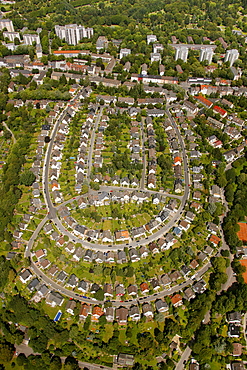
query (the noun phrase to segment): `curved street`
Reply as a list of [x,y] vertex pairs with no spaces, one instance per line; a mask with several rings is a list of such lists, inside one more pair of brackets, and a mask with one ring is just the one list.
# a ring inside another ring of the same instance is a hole
[[[79,242],[84,247],[105,251],[109,250],[109,246],[106,245],[94,244],[82,240],[76,237],[66,230],[57,216],[57,208],[60,206],[54,207],[49,192],[49,166],[52,147],[58,127],[64,116],[68,108],[68,104],[65,109],[60,115],[53,129],[51,136],[51,140],[48,146],[45,156],[45,160],[43,170],[43,191],[48,213],[40,223],[34,232],[28,243],[25,253],[25,256],[30,258],[31,262],[30,269],[50,287],[50,288],[58,291],[65,296],[87,303],[96,304],[102,304],[105,302],[77,294],[70,290],[65,288],[51,279],[33,263],[31,252],[34,242],[45,223],[49,220],[51,220],[59,231],[70,238],[75,243]],[[165,110],[176,132],[179,140],[183,158],[185,187],[183,196],[174,196],[181,199],[181,203],[177,212],[167,224],[151,236],[141,241],[133,241],[129,247],[149,244],[152,241],[159,238],[167,232],[177,223],[181,216],[190,194],[190,182],[188,160],[183,139],[177,126],[173,118],[168,110]],[[195,274],[193,278],[188,278],[182,283],[148,296],[138,297],[138,298],[125,301],[119,301],[111,300],[113,307],[125,306],[128,307],[134,304],[148,302],[170,295],[183,289],[187,286],[193,284],[194,280],[199,280],[211,266],[210,261]],[[111,250],[117,250],[125,248],[127,244],[121,244],[123,245],[112,246]],[[62,203],[67,204],[75,199]],[[104,190],[109,187],[103,187]]]

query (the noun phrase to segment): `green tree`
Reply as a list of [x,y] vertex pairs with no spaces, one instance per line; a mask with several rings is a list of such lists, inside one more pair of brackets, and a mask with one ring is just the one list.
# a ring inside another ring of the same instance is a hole
[[36,178],[34,174],[29,170],[25,170],[22,174],[21,172],[20,179],[20,184],[27,186],[31,186],[35,180]]
[[0,344],[0,363],[10,363],[10,362],[12,359],[15,351],[14,346],[6,341],[1,341]]

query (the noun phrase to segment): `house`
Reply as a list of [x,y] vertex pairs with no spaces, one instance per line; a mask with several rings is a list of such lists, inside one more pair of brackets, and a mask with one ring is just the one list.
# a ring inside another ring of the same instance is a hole
[[43,284],[37,288],[37,292],[40,297],[44,297],[48,295],[47,294],[49,293],[49,291],[48,287],[44,284]]
[[190,227],[190,223],[184,220],[182,220],[179,224],[179,228],[183,230],[184,231],[188,231],[188,230]]
[[119,325],[127,325],[128,311],[128,309],[124,307],[120,307],[118,308],[117,308],[115,312],[116,312],[116,320],[117,320]]
[[145,294],[149,292],[149,287],[147,283],[145,282],[144,282],[140,284],[140,289],[142,294]]
[[116,241],[124,241],[124,240],[128,241],[130,237],[129,232],[126,230],[119,230],[121,231],[116,231],[115,233],[115,237]]
[[192,202],[190,206],[191,208],[195,209],[196,213],[198,211],[202,208],[202,205],[201,204],[196,202]]
[[28,284],[27,288],[32,292],[37,286],[40,282],[39,281],[37,278],[35,278]]
[[184,292],[184,297],[188,300],[194,299],[195,298],[195,294],[193,290],[189,287],[185,289]]
[[193,194],[193,199],[200,201],[201,199],[201,195],[200,191],[195,191]]
[[74,253],[75,249],[75,247],[73,243],[71,242],[70,242],[65,246],[65,250],[69,253]]
[[53,307],[58,306],[56,305],[61,306],[64,300],[64,298],[57,292],[54,291],[50,292],[46,299],[46,303],[52,306]]
[[205,253],[201,252],[198,254],[198,259],[203,262],[205,262],[207,259],[207,255]]
[[76,302],[73,300],[69,300],[66,305],[65,310],[72,315],[74,315],[74,310],[76,307]]
[[178,307],[182,305],[183,304],[182,297],[180,294],[175,294],[171,299],[171,301],[174,307]]
[[182,276],[179,271],[176,270],[172,272],[172,274],[171,272],[169,276],[172,282],[174,282],[180,278],[182,277]]
[[166,221],[168,218],[170,213],[169,210],[165,209],[167,210],[163,210],[156,218],[157,221],[161,223]]
[[90,290],[91,293],[94,294],[100,289],[100,287],[97,283],[93,283]]
[[74,288],[77,286],[78,280],[77,276],[75,274],[71,274],[73,275],[70,275],[69,280],[68,278],[67,284],[69,287]]
[[229,150],[231,151],[228,151],[224,153],[223,154],[224,159],[228,162],[228,163],[233,161],[235,157],[236,152],[235,154],[234,150]]
[[154,291],[156,291],[160,289],[160,284],[158,279],[154,278],[151,280],[151,284],[152,286]]
[[108,230],[104,230],[102,234],[102,242],[105,243],[112,243],[114,239],[112,233]]
[[53,265],[47,272],[54,277],[58,272],[59,270],[57,266],[55,265]]
[[24,284],[32,278],[33,276],[29,270],[27,269],[20,274],[20,279],[23,284]]
[[114,320],[114,308],[112,307],[107,307],[105,310],[105,315],[107,322],[113,322]]
[[64,282],[67,277],[67,273],[66,273],[63,271],[61,271],[57,276],[57,280],[62,283],[63,282]]
[[[123,368],[129,367],[133,367],[134,363],[134,356],[129,354],[123,354],[119,353],[117,358],[117,362],[116,360],[118,366],[121,367],[125,367]],[[237,370],[236,368],[235,370]]]
[[191,261],[189,266],[193,269],[195,269],[199,266],[199,262],[198,264],[197,259],[196,261],[195,259]]
[[46,249],[40,249],[36,251],[35,254],[35,255],[38,260],[46,256],[47,254],[47,253]]
[[157,244],[154,242],[153,242],[149,244],[149,248],[150,252],[153,252],[151,253],[155,254],[159,253],[159,249]]
[[92,250],[88,249],[85,254],[83,260],[84,258],[84,261],[88,262],[92,262],[93,252]]
[[188,213],[187,211],[185,217],[188,222],[193,222],[195,218],[195,214],[192,212],[188,211]]
[[169,286],[171,284],[171,280],[168,274],[163,274],[160,278],[162,285],[165,287]]
[[155,306],[158,312],[165,312],[169,310],[168,304],[164,301],[160,299],[155,302]]
[[205,253],[209,256],[211,256],[214,250],[212,250],[214,249],[209,246],[206,246],[205,250],[204,248],[204,253]]
[[219,186],[215,185],[214,184],[211,188],[211,192],[210,190],[211,195],[217,198],[221,198],[221,190]]
[[77,261],[81,261],[79,260],[83,257],[84,253],[84,250],[80,247],[76,248],[76,249],[73,255],[73,259]]
[[188,266],[184,265],[181,267],[181,271],[183,275],[184,276],[186,276],[184,277],[188,276],[191,271],[191,270]]
[[127,258],[126,254],[124,250],[119,250],[117,256],[117,262],[120,263],[125,263],[127,262]]
[[241,356],[242,354],[242,344],[240,343],[233,343],[232,346],[233,346],[233,350],[232,355],[238,357],[236,356]]
[[141,247],[140,247],[139,251],[141,259],[142,258],[146,258],[147,257],[149,253],[148,249],[144,246],[143,246]]
[[137,321],[140,320],[140,312],[138,306],[131,306],[129,310],[129,316],[133,321]]
[[92,321],[96,321],[97,322],[99,318],[103,315],[104,315],[104,311],[103,310],[100,306],[94,306],[92,310],[92,314],[91,319]]
[[84,305],[83,303],[80,309],[79,316],[79,317],[81,320],[85,320],[87,317],[91,312],[91,306],[88,304],[84,303]]
[[235,361],[237,362],[232,362],[231,365],[231,370],[245,370],[246,368],[243,362],[241,361]]
[[124,295],[125,293],[125,289],[123,284],[118,284],[115,288],[115,292],[117,297],[120,297]]
[[201,280],[197,282],[193,285],[192,289],[195,291],[193,292],[201,294],[206,290],[206,284],[204,280]]
[[129,255],[131,262],[136,262],[140,260],[140,256],[138,251],[134,248],[130,248],[132,249],[129,249]]
[[98,251],[95,259],[95,262],[99,263],[103,263],[106,259],[106,258],[105,254],[101,251]]
[[141,236],[145,234],[146,231],[144,227],[143,226],[139,226],[141,227],[133,228],[131,231],[132,236],[135,238],[141,237]]
[[242,317],[241,312],[237,311],[233,311],[235,312],[231,312],[227,314],[227,319],[228,323],[232,323],[238,325],[240,325],[242,321]]
[[106,283],[106,285],[105,283],[103,288],[104,296],[106,297],[113,297],[113,291],[112,284],[110,284]]
[[233,323],[230,323],[228,327],[228,336],[232,338],[232,337],[237,338],[240,336],[240,326]]
[[209,241],[210,241],[216,248],[221,240],[218,236],[212,234],[210,237]]
[[213,107],[213,109],[214,113],[219,114],[220,114],[221,118],[223,118],[227,116],[227,111],[220,107],[216,105]]
[[83,280],[79,282],[77,288],[79,290],[83,292],[84,293],[86,293],[88,290],[88,286],[89,284],[85,281]]
[[51,235],[51,238],[56,241],[58,241],[59,237],[60,237],[58,233],[55,231],[53,231]]
[[51,264],[51,262],[47,259],[41,259],[40,262],[40,268],[44,269],[48,268]]
[[151,319],[152,317],[153,319],[153,309],[150,303],[144,303],[142,306],[142,312],[144,316]]
[[122,177],[124,178],[120,179],[120,185],[123,186],[129,186],[130,184],[129,179],[126,177]]
[[127,289],[128,294],[132,296],[136,296],[138,292],[138,290],[137,286],[132,284],[133,285],[129,285]]

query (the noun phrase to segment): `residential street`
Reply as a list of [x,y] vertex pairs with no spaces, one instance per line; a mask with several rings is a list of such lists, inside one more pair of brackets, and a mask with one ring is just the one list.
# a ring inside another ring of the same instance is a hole
[[91,137],[89,150],[88,157],[88,167],[87,176],[87,180],[90,181],[90,177],[92,165],[92,161],[93,153],[95,138],[95,134],[97,130],[102,114],[104,107],[105,106],[100,106],[100,110],[98,114],[97,112],[97,116],[94,124],[93,129],[91,132]]
[[180,359],[175,368],[175,370],[183,370],[186,366],[186,364],[189,358],[191,353],[191,349],[187,346],[182,355]]

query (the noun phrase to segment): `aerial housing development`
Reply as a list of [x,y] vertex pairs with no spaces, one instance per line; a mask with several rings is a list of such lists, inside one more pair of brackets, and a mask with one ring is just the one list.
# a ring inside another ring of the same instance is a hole
[[241,370],[246,368],[247,348],[247,311],[247,228],[246,223],[247,149],[246,4],[239,0],[234,6],[222,0],[215,6],[208,2],[192,5],[190,1],[159,4],[152,1],[142,4],[102,2],[91,4],[81,0],[61,3],[38,1],[34,4],[30,2],[1,1],[0,22],[0,193],[0,237],[1,243],[0,314],[1,320],[0,365],[4,370],[13,367],[20,369],[118,369],[222,369]]

